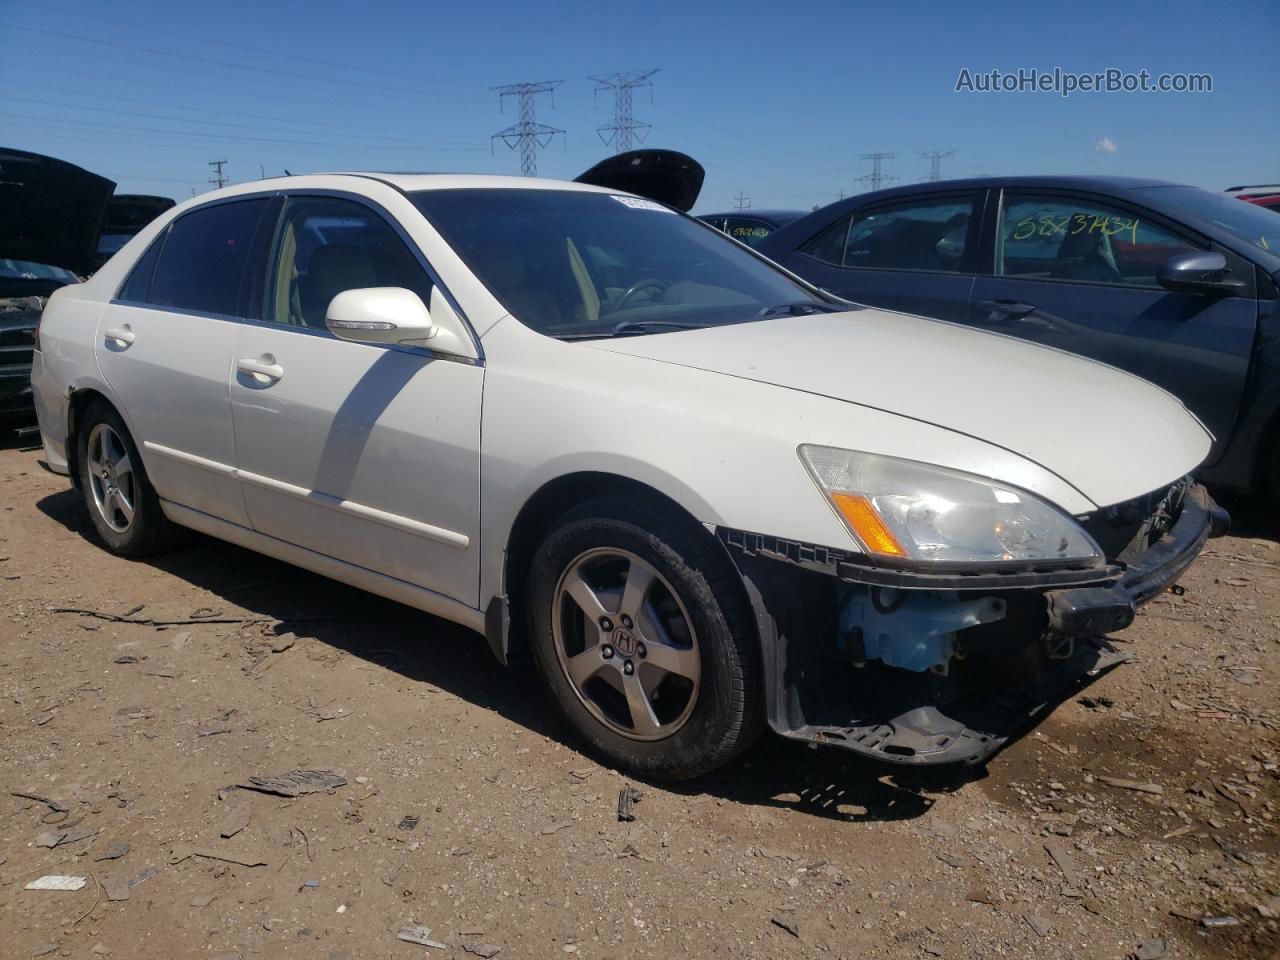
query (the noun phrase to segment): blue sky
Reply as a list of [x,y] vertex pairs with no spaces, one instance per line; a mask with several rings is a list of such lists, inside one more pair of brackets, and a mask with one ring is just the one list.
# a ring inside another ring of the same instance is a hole
[[[334,169],[435,170],[519,173],[519,156],[489,136],[516,119],[512,102],[501,113],[493,85],[525,80],[564,80],[554,98],[539,101],[538,119],[567,132],[539,156],[540,175],[570,178],[610,152],[594,131],[611,119],[612,99],[603,93],[594,101],[590,74],[658,67],[652,88],[635,94],[635,116],[653,125],[646,144],[691,152],[708,170],[700,211],[729,207],[740,190],[758,207],[806,207],[865,189],[863,153],[895,152],[885,171],[908,183],[930,170],[921,150],[957,150],[943,174],[1106,173],[1154,176],[1219,189],[1238,182],[1280,182],[1280,52],[1280,4],[1273,0],[1220,3],[982,3],[777,3],[556,2],[539,4],[299,0],[180,2],[176,0],[0,0],[0,144],[59,156],[118,181],[120,192],[161,193],[181,199],[208,188],[209,160],[226,158],[230,179]],[[959,71],[1015,71],[1022,66],[1086,73],[1107,69],[1210,73],[1213,93],[966,94],[954,92]]]

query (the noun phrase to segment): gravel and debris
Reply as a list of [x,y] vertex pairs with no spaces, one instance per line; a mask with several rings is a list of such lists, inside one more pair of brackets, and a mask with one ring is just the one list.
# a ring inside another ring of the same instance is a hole
[[[1236,512],[1238,534],[1216,542],[1182,580],[1186,593],[1161,595],[1116,640],[1132,660],[1059,704],[1041,725],[980,769],[932,770],[883,766],[769,737],[725,770],[678,787],[637,782],[584,756],[523,666],[499,668],[481,638],[450,624],[216,541],[195,537],[177,551],[140,563],[111,557],[97,546],[77,494],[37,465],[38,452],[0,449],[0,554],[11,580],[0,580],[0,922],[3,956],[315,958],[417,957],[745,958],[1015,960],[1273,960],[1280,930],[1280,524]],[[26,889],[44,876],[71,877],[76,889]]]

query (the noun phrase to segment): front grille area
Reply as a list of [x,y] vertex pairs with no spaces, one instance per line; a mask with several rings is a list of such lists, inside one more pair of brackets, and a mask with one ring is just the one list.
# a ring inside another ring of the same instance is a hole
[[1112,506],[1081,518],[1081,524],[1103,549],[1108,560],[1114,562],[1125,562],[1148,548],[1166,534],[1180,516],[1185,496],[1192,483],[1191,477],[1186,477],[1169,486]]
[[36,297],[18,298],[0,299],[0,368],[29,369],[32,364],[35,330],[44,302]]

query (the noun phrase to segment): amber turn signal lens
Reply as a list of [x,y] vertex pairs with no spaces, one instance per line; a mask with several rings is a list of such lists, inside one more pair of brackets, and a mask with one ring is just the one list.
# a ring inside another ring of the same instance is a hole
[[869,501],[865,496],[842,493],[832,493],[832,499],[846,522],[870,552],[896,557],[907,557],[907,553],[881,519]]

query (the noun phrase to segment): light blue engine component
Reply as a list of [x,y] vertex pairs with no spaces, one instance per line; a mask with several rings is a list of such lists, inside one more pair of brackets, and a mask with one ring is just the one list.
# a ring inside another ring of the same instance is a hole
[[877,659],[888,665],[918,672],[931,671],[946,673],[951,659],[956,652],[955,636],[958,631],[981,624],[998,621],[1006,615],[1006,604],[1002,599],[991,597],[965,599],[956,591],[900,591],[895,589],[856,586],[847,595],[839,617],[838,643],[843,652],[856,656],[858,647],[857,638],[861,636],[862,655],[868,660]]

